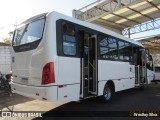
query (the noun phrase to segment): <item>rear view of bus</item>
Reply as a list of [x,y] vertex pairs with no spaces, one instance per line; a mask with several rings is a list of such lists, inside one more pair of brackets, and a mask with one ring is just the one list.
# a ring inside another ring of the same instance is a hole
[[[56,67],[56,44],[54,40],[56,36],[55,36],[54,32],[50,37],[48,37],[47,32],[48,28],[51,32],[55,26],[53,25],[51,29],[47,22],[47,13],[46,13],[31,18],[22,23],[20,26],[18,26],[14,33],[14,35],[12,43],[12,63],[13,79],[12,90],[16,93],[37,99],[51,101],[57,101],[57,89],[55,81]],[[52,40],[49,39],[52,38]]]

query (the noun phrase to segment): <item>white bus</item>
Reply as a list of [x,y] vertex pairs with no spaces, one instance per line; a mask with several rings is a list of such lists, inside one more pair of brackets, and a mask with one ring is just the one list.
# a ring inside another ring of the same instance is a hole
[[155,76],[154,81],[160,81],[160,66],[156,66],[154,67],[155,69]]
[[46,101],[63,101],[65,102],[81,100],[89,97],[102,96],[103,100],[107,102],[113,97],[113,93],[124,90],[136,87],[142,87],[150,82],[153,78],[154,72],[150,69],[146,69],[146,50],[140,43],[104,28],[97,25],[75,19],[56,12],[52,12],[35,16],[25,21],[15,30],[12,45],[12,61],[13,79],[12,90],[17,93],[29,97]]

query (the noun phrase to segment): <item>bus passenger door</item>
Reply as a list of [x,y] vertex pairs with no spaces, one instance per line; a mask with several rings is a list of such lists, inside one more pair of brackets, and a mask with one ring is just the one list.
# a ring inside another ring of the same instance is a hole
[[81,98],[84,98],[97,95],[97,38],[96,36],[92,36],[91,34],[83,32],[81,32],[80,41],[81,64],[81,87],[80,94]]
[[91,36],[88,41],[88,51],[89,49],[88,54],[88,93],[93,95],[97,95],[97,36],[95,35],[93,36]]
[[136,53],[133,54],[136,54],[136,58],[135,73],[135,85],[138,86],[144,86],[142,85],[146,84],[147,80],[146,79],[146,53],[145,49],[136,49]]

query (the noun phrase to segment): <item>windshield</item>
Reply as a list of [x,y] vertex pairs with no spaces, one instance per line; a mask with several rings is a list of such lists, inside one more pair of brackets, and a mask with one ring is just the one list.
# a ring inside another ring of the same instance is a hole
[[31,43],[42,39],[43,31],[45,20],[46,19],[39,19],[39,20],[32,22],[21,27],[15,30],[15,33],[13,41],[13,46],[17,46],[22,45],[29,43]]

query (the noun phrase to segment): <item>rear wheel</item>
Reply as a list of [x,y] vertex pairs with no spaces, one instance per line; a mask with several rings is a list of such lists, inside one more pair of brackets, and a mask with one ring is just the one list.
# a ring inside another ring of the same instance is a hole
[[112,87],[107,84],[106,85],[104,88],[103,94],[102,98],[103,102],[108,102],[112,99],[113,95],[113,92]]

